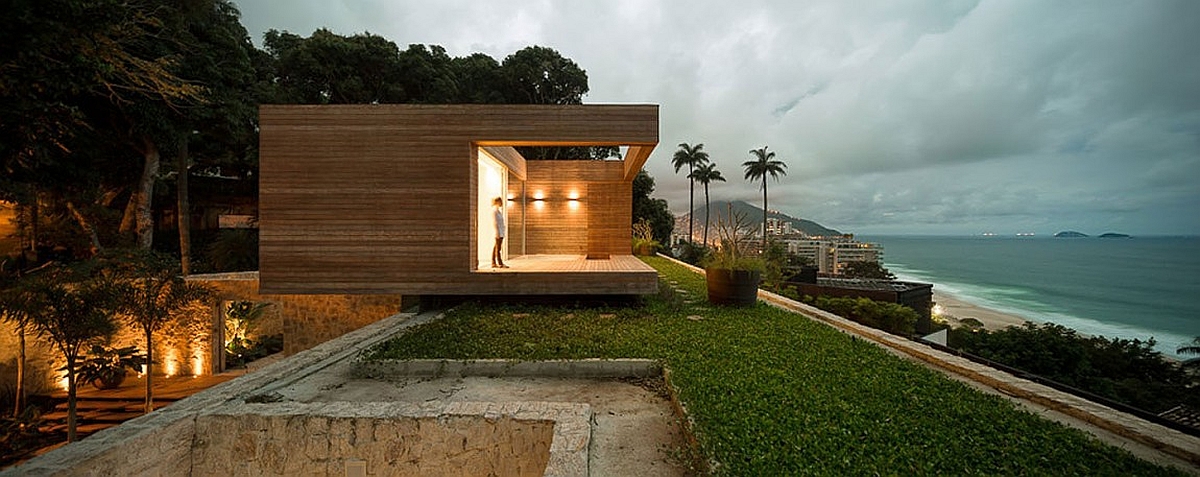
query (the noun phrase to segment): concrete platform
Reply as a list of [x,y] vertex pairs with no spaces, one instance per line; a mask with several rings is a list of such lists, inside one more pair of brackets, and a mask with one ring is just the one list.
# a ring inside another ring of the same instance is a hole
[[[584,379],[561,377],[572,363],[542,363],[538,368],[551,377],[512,376],[492,377],[455,374],[450,377],[393,377],[385,380],[354,378],[356,363],[342,362],[276,392],[286,401],[307,402],[434,402],[443,403],[466,402],[535,402],[584,403],[591,407],[591,439],[588,454],[590,475],[619,476],[653,475],[670,477],[686,475],[686,466],[678,459],[685,445],[676,417],[664,390],[661,377],[632,379],[602,378]],[[615,363],[614,369],[630,368],[626,363]]]

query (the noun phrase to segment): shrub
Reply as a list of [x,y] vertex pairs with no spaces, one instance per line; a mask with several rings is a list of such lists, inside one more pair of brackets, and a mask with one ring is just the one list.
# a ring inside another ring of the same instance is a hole
[[1072,329],[1053,323],[1027,323],[1020,327],[1011,327],[998,331],[966,331],[961,328],[952,330],[949,342],[950,346],[1042,377],[1155,413],[1163,412],[1181,403],[1200,405],[1200,397],[1187,392],[1192,380],[1185,371],[1153,349],[1155,340],[1148,341],[1082,336]]
[[867,298],[831,297],[822,296],[814,298],[806,296],[804,302],[823,310],[831,312],[861,324],[899,335],[909,336],[915,333],[915,326],[919,317],[915,311],[900,304],[875,301]]

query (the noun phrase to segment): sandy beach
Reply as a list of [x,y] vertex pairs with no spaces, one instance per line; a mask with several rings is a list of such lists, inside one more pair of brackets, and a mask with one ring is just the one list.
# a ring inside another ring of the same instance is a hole
[[935,286],[933,296],[934,304],[941,307],[934,310],[940,312],[940,317],[956,327],[963,320],[969,318],[975,319],[982,323],[987,330],[999,330],[1011,326],[1020,326],[1028,320],[1017,316],[981,307],[964,301],[946,293],[938,291]]

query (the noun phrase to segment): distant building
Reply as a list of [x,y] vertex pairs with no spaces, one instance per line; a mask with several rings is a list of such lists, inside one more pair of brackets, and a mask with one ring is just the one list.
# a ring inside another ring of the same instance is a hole
[[767,231],[768,235],[772,235],[779,236],[792,234],[794,230],[790,221],[774,217],[769,217],[767,220]]
[[812,237],[788,239],[783,240],[787,246],[788,252],[811,260],[817,266],[819,274],[828,275],[840,275],[849,262],[862,261],[879,263],[883,257],[883,249],[879,244],[855,241],[852,235],[831,238],[816,238]]

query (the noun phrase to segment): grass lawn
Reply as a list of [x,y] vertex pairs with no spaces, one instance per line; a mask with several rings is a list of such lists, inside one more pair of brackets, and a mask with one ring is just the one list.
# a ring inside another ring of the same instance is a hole
[[533,360],[568,358],[657,358],[672,370],[672,381],[694,422],[702,453],[720,475],[1186,475],[1174,469],[1156,466],[1094,439],[1084,433],[1032,415],[1004,399],[986,394],[807,318],[762,304],[742,310],[707,306],[703,277],[659,257],[644,259],[661,272],[663,293],[645,300],[644,306],[606,309],[533,306],[462,305],[443,319],[420,327],[371,351],[367,358],[388,359],[433,358],[465,359],[498,358]]

